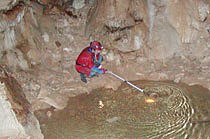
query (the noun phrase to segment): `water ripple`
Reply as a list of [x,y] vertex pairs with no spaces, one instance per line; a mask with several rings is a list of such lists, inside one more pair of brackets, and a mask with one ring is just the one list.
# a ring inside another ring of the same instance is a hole
[[160,110],[154,114],[153,118],[155,118],[151,121],[141,122],[137,123],[136,121],[132,122],[132,121],[126,123],[126,121],[121,121],[121,124],[128,124],[133,127],[140,128],[142,129],[140,130],[146,131],[142,135],[143,137],[153,139],[157,138],[161,138],[172,137],[176,135],[182,136],[184,138],[188,138],[188,134],[186,130],[187,129],[192,127],[191,120],[192,116],[194,113],[194,111],[190,103],[189,104],[189,100],[186,95],[185,97],[185,92],[179,88],[175,86],[164,84],[156,84],[158,85],[151,84],[147,84],[145,88],[146,91],[153,92],[157,93],[159,97],[159,103],[166,104],[166,106],[163,111],[161,110]]

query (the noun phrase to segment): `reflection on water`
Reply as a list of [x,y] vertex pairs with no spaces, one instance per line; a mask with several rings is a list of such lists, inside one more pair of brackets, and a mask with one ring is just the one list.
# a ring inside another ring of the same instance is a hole
[[146,91],[159,94],[154,103],[146,103],[144,95],[131,87],[124,84],[116,91],[105,89],[94,90],[91,94],[84,94],[70,99],[68,106],[64,110],[53,112],[52,118],[47,118],[42,115],[47,111],[40,111],[36,113],[40,120],[42,131],[46,139],[65,139],[78,138],[93,139],[137,138],[153,139],[165,138],[180,139],[184,138],[201,139],[210,139],[210,93],[207,89],[197,86],[190,87],[186,85],[182,84],[165,83],[161,82],[145,82],[137,81],[133,84],[142,88]]

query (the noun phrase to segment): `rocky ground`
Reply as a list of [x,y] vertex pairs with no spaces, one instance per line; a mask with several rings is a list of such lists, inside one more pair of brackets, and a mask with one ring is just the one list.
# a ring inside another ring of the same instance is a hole
[[92,90],[98,88],[110,88],[116,90],[122,82],[108,74],[91,79],[85,84],[80,81],[80,77],[74,67],[76,58],[83,48],[87,47],[92,40],[98,40],[104,45],[105,49],[102,53],[104,57],[103,66],[127,80],[152,80],[156,81],[171,80],[177,83],[182,82],[191,85],[197,84],[210,89],[210,40],[209,36],[210,18],[210,0],[195,1],[191,0],[182,0],[178,2],[160,1],[149,0],[147,1],[136,0],[132,1],[125,0],[119,1],[113,0],[109,1],[99,0],[70,1],[62,0],[47,1],[49,0],[35,1],[37,0],[25,1],[11,0],[9,2],[5,1],[0,2],[1,15],[0,16],[0,49],[1,63],[7,70],[9,75],[17,81],[30,105],[30,111],[33,112],[37,110],[53,107],[56,109],[63,109],[67,104],[69,97],[73,97],[83,93],[88,93]]

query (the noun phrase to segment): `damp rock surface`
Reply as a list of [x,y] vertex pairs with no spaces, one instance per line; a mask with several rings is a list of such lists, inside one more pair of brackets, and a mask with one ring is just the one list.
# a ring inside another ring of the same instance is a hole
[[36,137],[38,139],[43,139],[43,136],[40,130],[38,121],[31,111],[30,103],[28,102],[21,86],[18,82],[12,75],[12,74],[8,69],[6,66],[0,66],[0,118],[0,138],[17,138],[21,139],[28,138],[32,138]]
[[[42,131],[46,139],[50,139],[52,138],[57,139],[61,138],[65,139],[70,138],[86,138],[90,139],[103,138],[147,138],[151,139],[166,138],[184,138],[201,139],[210,137],[209,118],[210,110],[209,112],[210,99],[208,90],[199,86],[194,86],[190,87],[184,84],[176,84],[169,82],[155,82],[137,81],[133,83],[137,86],[142,88],[146,91],[158,94],[158,97],[156,98],[154,103],[148,103],[144,100],[147,99],[143,94],[124,84],[116,91],[108,89],[97,89],[88,94],[83,94],[70,99],[68,106],[63,110],[59,111],[55,111],[52,109],[37,111],[36,114],[39,118]],[[51,117],[46,117],[50,110],[52,113]]]

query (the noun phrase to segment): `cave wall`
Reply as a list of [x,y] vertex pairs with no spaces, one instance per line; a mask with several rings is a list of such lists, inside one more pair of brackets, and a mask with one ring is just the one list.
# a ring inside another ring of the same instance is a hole
[[38,121],[31,110],[31,108],[30,104],[27,99],[21,86],[9,71],[7,66],[2,66],[1,64],[0,69],[0,120],[0,124],[1,122],[0,131],[0,138],[17,138],[21,139],[30,138],[37,138],[41,139],[43,138]]
[[[165,0],[150,0],[144,1],[140,0],[128,1],[115,1],[117,0],[108,1],[98,0],[97,2],[89,12],[86,27],[86,35],[91,38],[96,38],[104,43],[110,51],[106,53],[107,59],[110,63],[114,61],[117,65],[121,65],[124,69],[125,73],[130,72],[139,73],[140,77],[138,78],[157,80],[161,79],[166,80],[174,80],[178,82],[181,80],[191,85],[199,82],[205,86],[209,86],[209,79],[202,75],[207,74],[210,66],[208,60],[210,55],[209,42],[210,42],[209,37],[209,1],[205,0],[198,1],[188,0],[173,1]],[[136,79],[134,76],[127,74],[130,78],[128,79]],[[132,59],[129,64],[123,64],[130,59]],[[120,68],[115,71],[123,72]],[[129,70],[126,70],[126,66],[130,66]],[[110,58],[110,55],[114,55],[115,58]],[[140,69],[142,64],[145,69]],[[133,62],[139,65],[130,64]],[[170,69],[174,72],[169,72]],[[133,66],[136,70],[132,69]],[[162,69],[160,65],[163,65]]]
[[[149,51],[147,55],[152,59],[166,59],[171,58],[174,54],[179,53],[184,54],[182,47],[186,47],[185,44],[189,45],[189,47],[199,47],[201,42],[206,44],[202,44],[207,50],[209,34],[208,28],[209,26],[209,1],[196,1],[190,0],[186,1],[182,0],[178,1],[157,0],[159,1],[152,0],[144,1],[146,0],[122,1],[110,0],[112,1],[99,0],[91,10],[88,16],[86,31],[86,34],[95,38],[103,38],[102,41],[104,40],[104,34],[108,33],[107,38],[112,38],[105,41],[110,43],[111,47],[115,47],[123,52],[128,51],[138,50],[144,46],[148,47]],[[140,25],[145,27],[137,27]],[[202,38],[204,40],[198,41]]]

